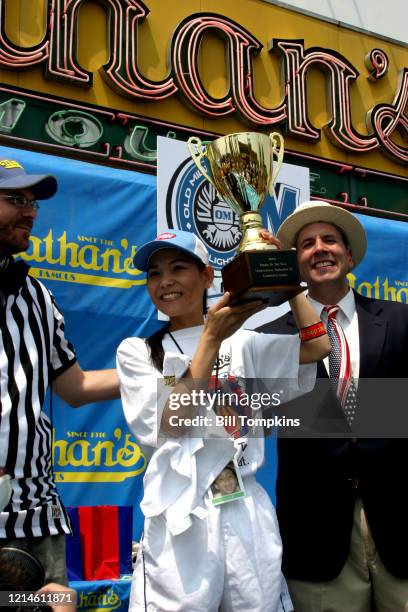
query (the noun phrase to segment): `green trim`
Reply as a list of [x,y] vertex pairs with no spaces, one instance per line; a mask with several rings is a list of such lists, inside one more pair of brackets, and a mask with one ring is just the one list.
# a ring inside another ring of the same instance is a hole
[[[194,134],[204,142],[212,141],[217,134],[175,124],[124,113],[118,110],[92,105],[86,105],[62,98],[49,96],[2,84],[0,88],[0,140],[4,145],[41,150],[88,161],[150,172],[156,172],[157,156],[157,136],[166,136],[185,141]],[[285,162],[310,168],[311,196],[350,206],[351,210],[373,215],[408,221],[408,178],[355,167],[351,165],[286,150]]]
[[245,497],[245,493],[242,491],[238,491],[231,494],[218,497],[213,497],[212,500],[213,505],[220,505],[229,501],[235,500],[236,499]]

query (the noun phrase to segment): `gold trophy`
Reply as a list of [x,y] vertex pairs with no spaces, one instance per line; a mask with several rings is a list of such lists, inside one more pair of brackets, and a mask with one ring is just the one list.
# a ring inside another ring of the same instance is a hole
[[[242,238],[237,250],[237,254],[222,270],[224,290],[230,292],[234,302],[268,297],[270,305],[276,305],[285,301],[292,295],[300,291],[296,254],[293,250],[282,251],[262,240],[259,233],[262,228],[262,217],[260,211],[268,192],[273,193],[273,185],[282,164],[284,151],[283,138],[279,133],[264,134],[253,132],[244,132],[226,135],[204,145],[198,137],[190,137],[187,144],[193,160],[200,171],[216,190],[220,198],[224,201],[239,215]],[[202,163],[204,156],[208,161],[211,173],[207,172]],[[278,159],[275,168],[273,162],[274,156]]]

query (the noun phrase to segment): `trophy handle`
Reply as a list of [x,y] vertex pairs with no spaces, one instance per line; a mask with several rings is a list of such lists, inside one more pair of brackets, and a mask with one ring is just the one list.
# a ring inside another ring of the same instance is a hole
[[197,167],[205,178],[216,188],[213,180],[208,174],[201,162],[202,158],[206,156],[206,151],[201,151],[202,145],[202,141],[197,137],[192,137],[188,138],[187,144],[192,158]]
[[274,154],[277,159],[277,163],[273,172],[269,192],[272,197],[274,193],[273,185],[279,172],[283,162],[284,150],[284,140],[280,133],[274,132],[269,135],[272,146],[272,158]]

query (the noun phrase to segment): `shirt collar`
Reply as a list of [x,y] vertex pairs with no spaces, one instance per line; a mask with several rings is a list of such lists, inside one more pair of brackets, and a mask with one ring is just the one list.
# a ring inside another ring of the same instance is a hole
[[[348,292],[338,303],[339,309],[340,309],[349,322],[351,322],[355,313],[356,309],[355,297],[353,292],[350,288]],[[328,318],[323,308],[327,305],[319,302],[308,295],[308,299],[317,312],[321,318]]]

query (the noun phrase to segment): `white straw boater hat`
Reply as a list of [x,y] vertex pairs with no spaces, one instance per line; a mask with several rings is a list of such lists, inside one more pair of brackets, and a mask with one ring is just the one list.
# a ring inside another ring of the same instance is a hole
[[315,200],[306,202],[297,207],[293,213],[286,218],[280,227],[276,236],[283,244],[284,248],[291,248],[296,246],[296,240],[298,235],[302,228],[312,223],[323,222],[333,224],[342,230],[347,238],[355,266],[362,260],[367,248],[367,240],[365,231],[362,225],[353,214],[339,207],[324,201]]

